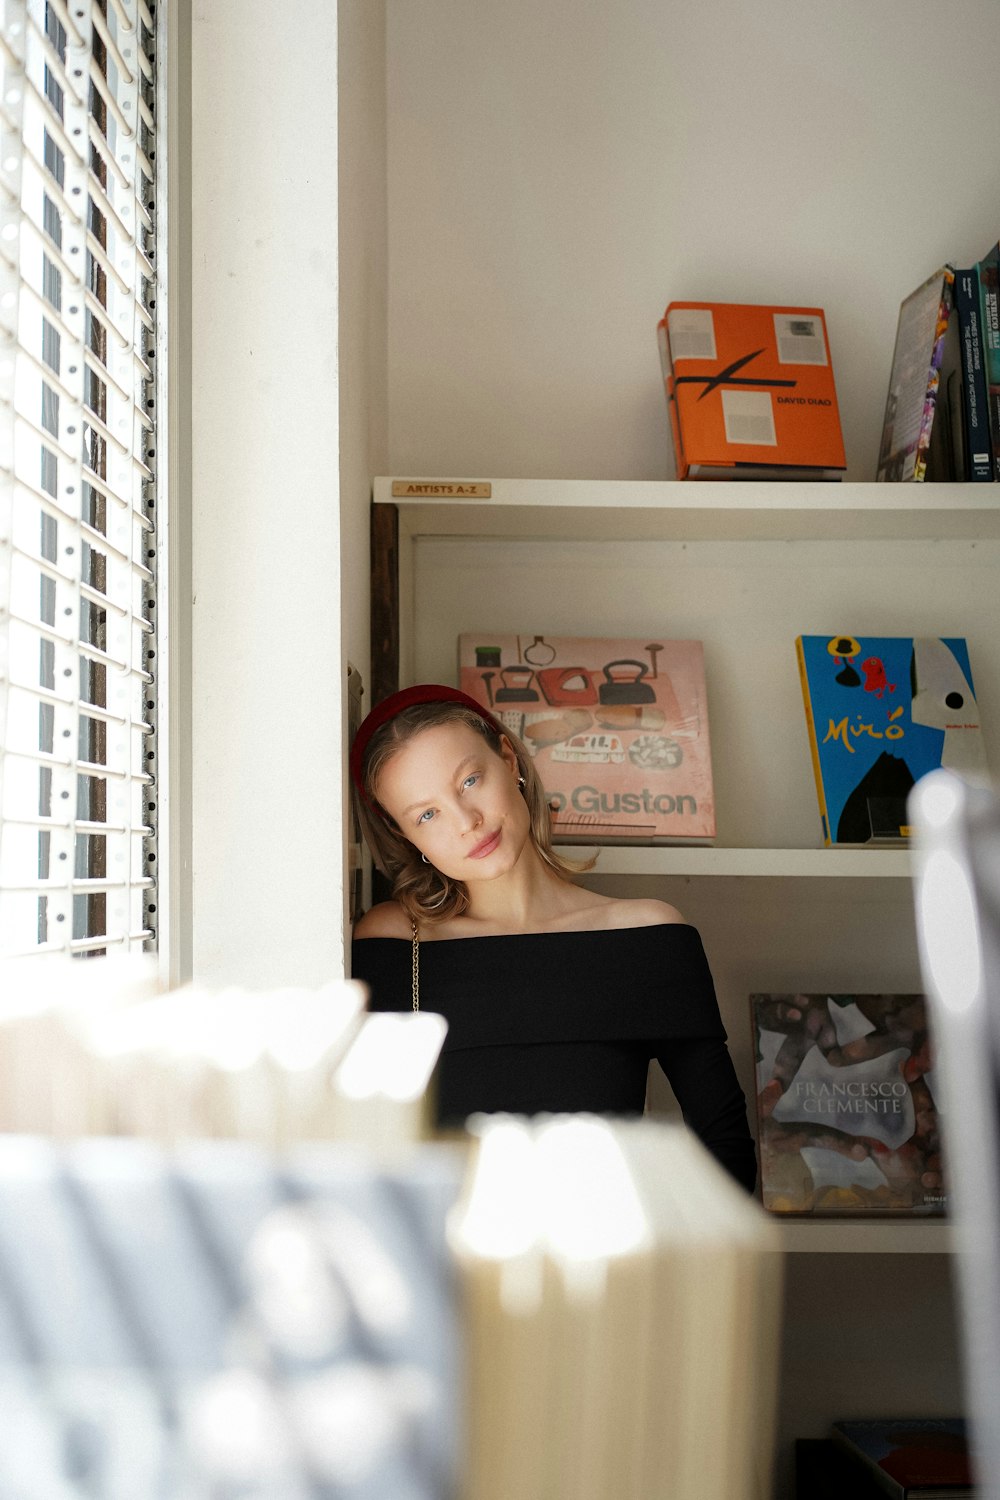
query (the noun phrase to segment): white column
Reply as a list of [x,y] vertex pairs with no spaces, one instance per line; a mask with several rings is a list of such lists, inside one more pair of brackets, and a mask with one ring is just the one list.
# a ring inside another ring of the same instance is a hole
[[193,0],[191,36],[191,917],[193,974],[199,982],[258,986],[320,983],[343,971],[343,687],[339,497],[338,324],[337,4]]

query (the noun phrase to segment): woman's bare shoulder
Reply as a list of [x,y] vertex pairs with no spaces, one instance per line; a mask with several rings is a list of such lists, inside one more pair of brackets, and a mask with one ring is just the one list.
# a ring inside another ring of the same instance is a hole
[[386,901],[375,906],[362,916],[355,925],[353,932],[354,938],[399,938],[410,939],[412,935],[411,921],[397,901]]
[[686,919],[676,908],[665,902],[655,899],[636,898],[616,900],[609,914],[615,919],[610,925],[624,928],[655,925],[678,924],[686,925]]

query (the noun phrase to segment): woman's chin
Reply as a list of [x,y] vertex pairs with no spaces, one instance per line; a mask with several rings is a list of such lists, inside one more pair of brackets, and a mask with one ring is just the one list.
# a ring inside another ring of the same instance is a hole
[[529,843],[528,837],[512,830],[505,829],[498,846],[481,859],[470,859],[466,861],[467,871],[462,878],[467,882],[479,880],[491,881],[511,873],[519,863]]

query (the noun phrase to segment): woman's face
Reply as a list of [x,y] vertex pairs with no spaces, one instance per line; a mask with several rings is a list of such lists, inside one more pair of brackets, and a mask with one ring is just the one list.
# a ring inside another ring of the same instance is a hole
[[508,872],[517,861],[529,836],[530,816],[518,783],[518,770],[514,753],[508,742],[502,739],[500,755],[494,752],[483,737],[469,725],[459,722],[436,725],[420,732],[385,764],[376,787],[378,799],[407,839],[442,873],[463,882],[495,878]]

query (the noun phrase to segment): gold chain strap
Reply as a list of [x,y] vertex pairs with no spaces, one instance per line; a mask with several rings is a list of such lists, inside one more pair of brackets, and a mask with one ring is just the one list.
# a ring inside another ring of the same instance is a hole
[[412,1008],[414,1012],[419,1012],[419,941],[417,923],[411,919],[412,935]]

